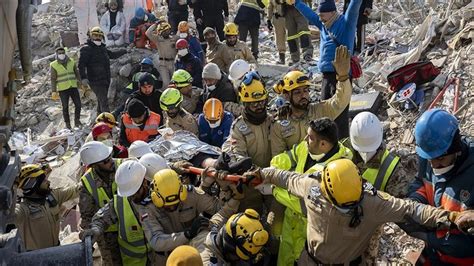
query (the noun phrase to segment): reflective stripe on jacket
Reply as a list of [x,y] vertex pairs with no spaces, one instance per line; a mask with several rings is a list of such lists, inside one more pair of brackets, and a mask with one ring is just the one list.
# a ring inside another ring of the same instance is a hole
[[383,154],[380,166],[378,169],[372,168],[368,168],[362,175],[363,178],[369,182],[378,190],[385,191],[386,185],[394,170],[398,164],[400,159],[399,157],[391,153],[386,149]]
[[133,124],[132,118],[126,113],[124,113],[123,118],[123,125],[124,123],[126,137],[129,143],[131,143],[137,140],[141,140],[147,142],[149,141],[151,137],[159,134],[158,130],[160,123],[161,119],[160,115],[150,111],[147,119],[143,128],[143,129],[139,126]]

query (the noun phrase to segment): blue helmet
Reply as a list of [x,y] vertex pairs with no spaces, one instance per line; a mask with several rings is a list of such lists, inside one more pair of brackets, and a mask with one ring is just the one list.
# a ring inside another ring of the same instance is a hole
[[147,57],[143,59],[140,63],[142,65],[148,65],[153,66],[153,61],[149,58]]
[[440,109],[431,109],[422,114],[422,115],[417,121],[415,127],[416,153],[422,158],[430,160],[445,155],[450,147],[459,127],[459,122],[452,114]]
[[140,7],[139,7],[135,9],[135,17],[141,20],[143,20],[145,16],[145,12],[144,8]]

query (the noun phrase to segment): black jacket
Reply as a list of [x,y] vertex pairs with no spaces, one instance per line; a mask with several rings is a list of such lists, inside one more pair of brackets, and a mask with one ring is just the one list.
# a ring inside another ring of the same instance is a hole
[[214,98],[219,99],[222,103],[229,102],[233,102],[238,103],[237,96],[232,84],[228,79],[226,74],[222,72],[222,78],[217,82],[216,87],[213,91],[206,91],[203,98],[204,98],[204,102],[210,98]]
[[203,69],[201,61],[196,57],[190,53],[188,53],[188,54],[182,57],[177,57],[177,59],[175,62],[175,68],[176,70],[181,69],[183,69],[190,73],[193,79],[192,84],[192,85],[197,87],[199,88],[203,88],[202,83],[202,73]]
[[196,19],[200,18],[206,21],[211,19],[220,18],[222,19],[222,15],[227,16],[225,17],[229,16],[229,12],[227,0],[197,0],[195,4],[194,2],[193,9],[193,13]]
[[149,110],[158,114],[162,117],[163,117],[162,112],[162,110],[160,106],[160,102],[161,92],[155,89],[150,95],[146,95],[142,94],[140,90],[138,90],[131,94],[129,98],[128,98],[126,102],[125,107],[126,109],[126,104],[132,99],[136,99],[141,101]]
[[80,54],[78,66],[81,79],[88,79],[91,84],[105,85],[107,88],[110,84],[111,75],[110,68],[110,59],[115,59],[126,53],[126,50],[122,50],[115,52],[109,51],[106,47],[104,43],[99,46],[95,45],[92,40],[88,39],[87,44],[80,48]]

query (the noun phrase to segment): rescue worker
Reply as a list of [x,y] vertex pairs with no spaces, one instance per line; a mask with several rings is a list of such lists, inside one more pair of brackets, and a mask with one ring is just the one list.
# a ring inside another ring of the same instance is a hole
[[177,55],[175,63],[175,70],[180,70],[181,69],[187,71],[191,75],[193,79],[192,81],[192,85],[202,89],[202,63],[199,59],[189,52],[189,46],[188,42],[184,39],[179,39],[176,43]]
[[[102,122],[106,123],[111,129],[112,131],[112,135],[114,138],[118,136],[118,126],[117,128],[118,123],[117,123],[115,118],[113,114],[108,112],[103,112],[96,117],[95,124]],[[89,142],[93,140],[92,132],[90,132],[87,136],[85,140],[85,142]]]
[[[451,211],[462,211],[474,208],[474,180],[472,176],[474,169],[474,143],[467,137],[461,136],[458,120],[452,115],[442,109],[432,109],[423,113],[416,123],[415,130],[416,151],[419,158],[419,170],[417,180],[411,185],[409,198],[415,201],[433,206],[440,209]],[[430,230],[422,231],[426,237],[427,243],[420,259],[433,265],[442,264],[471,265],[474,261],[474,236],[463,234],[454,228],[447,230]]]
[[100,19],[100,24],[101,28],[104,33],[106,41],[106,45],[109,47],[116,46],[122,46],[125,42],[125,38],[126,20],[124,15],[122,11],[118,9],[118,5],[117,0],[108,0],[108,10],[104,13]]
[[151,152],[152,153],[147,153],[142,156],[139,160],[140,163],[146,168],[146,172],[145,179],[151,182],[152,181],[155,174],[159,171],[163,169],[167,169],[171,168],[168,165],[166,160],[161,156],[155,153]]
[[224,25],[224,21],[229,21],[229,11],[228,4],[227,0],[197,0],[193,7],[193,13],[202,42],[204,40],[203,35],[203,29],[209,27],[215,30],[221,41],[224,40],[224,35],[223,31]]
[[[356,25],[362,0],[355,0],[350,3],[344,15],[338,15],[334,0],[321,1],[319,5],[317,14],[307,5],[300,0],[296,0],[295,6],[302,15],[306,17],[310,24],[318,27],[320,31],[320,59],[318,64],[319,70],[323,73],[323,77],[321,93],[321,98],[324,100],[331,98],[336,92],[337,84],[336,71],[332,63],[336,54],[334,52],[338,46],[346,46],[352,55],[353,51],[355,37]],[[338,125],[341,139],[349,137],[349,118],[348,113],[349,105],[347,104],[344,110],[335,121]]]
[[[361,53],[361,52],[364,48],[365,44],[365,25],[369,23],[369,18],[368,18],[372,11],[373,5],[373,0],[362,0],[362,3],[359,10],[359,15],[357,23],[356,35],[356,39],[354,48],[354,52]],[[346,12],[349,5],[351,1],[349,0],[344,0],[344,12]]]
[[233,60],[230,55],[227,51],[226,45],[220,41],[217,37],[216,30],[212,28],[208,27],[203,30],[204,39],[207,43],[206,56],[206,63],[214,63],[218,65],[220,69],[227,73],[231,64]]
[[232,60],[242,59],[250,63],[256,63],[255,57],[250,50],[245,42],[245,38],[243,41],[238,39],[239,31],[238,26],[234,23],[229,22],[225,24],[224,28],[225,40],[227,51],[231,56]]
[[[162,111],[159,105],[159,100],[161,96],[161,92],[159,90],[156,86],[156,80],[151,73],[143,73],[139,79],[139,90],[138,90],[130,95],[126,102],[128,102],[132,99],[136,99],[142,102],[149,110],[162,116]],[[127,103],[124,104],[127,105]]]
[[264,256],[264,250],[270,237],[268,232],[265,228],[259,214],[254,209],[246,209],[245,211],[233,215],[226,221],[222,219],[212,228],[206,239],[206,249],[201,255],[204,265],[232,265],[244,262],[252,265],[261,261]]
[[159,57],[159,65],[158,70],[162,79],[163,83],[162,88],[167,88],[174,70],[174,64],[177,52],[175,45],[177,40],[177,36],[171,36],[171,28],[170,24],[164,21],[162,21],[154,24],[149,27],[146,32],[146,36],[155,43],[158,51]]
[[[246,44],[247,36],[250,32],[251,44],[252,48],[251,48],[253,60],[250,60],[250,57],[242,58],[251,63],[255,62],[258,57],[259,49],[258,50],[259,42],[258,38],[259,36],[259,32],[261,17],[261,12],[263,15],[265,6],[262,0],[242,0],[239,6],[236,14],[234,20],[234,25],[238,25],[240,32],[240,34],[236,26],[234,31],[233,26],[231,31],[233,36],[239,35],[240,43]],[[224,28],[224,33],[227,40],[228,38],[225,26]],[[231,39],[235,39],[238,37],[232,37]],[[239,58],[234,58],[234,60]]]
[[127,86],[126,91],[129,94],[133,93],[139,89],[139,80],[142,75],[146,73],[147,73],[151,74],[154,79],[154,87],[158,90],[162,90],[163,84],[160,73],[158,71],[154,66],[152,58],[146,57],[145,58],[144,57],[140,63],[139,67],[139,69],[136,73],[132,75],[132,82]]
[[86,236],[93,236],[93,241],[97,239],[112,225],[116,225],[118,229],[118,242],[120,247],[121,263],[124,265],[153,265],[153,251],[147,242],[140,221],[140,217],[137,213],[135,206],[146,204],[147,200],[149,184],[145,178],[146,168],[136,160],[129,160],[121,164],[118,168],[115,175],[115,181],[117,188],[117,193],[100,209],[94,215],[90,224],[89,228],[81,232],[80,237],[83,241]]
[[198,250],[195,248],[191,246],[187,245],[183,245],[174,249],[169,256],[166,262],[166,266],[203,266],[203,263],[200,255]]
[[[310,122],[304,141],[295,146],[290,150],[282,153],[274,157],[271,162],[271,166],[284,170],[290,170],[299,173],[310,174],[321,170],[330,162],[341,158],[352,159],[353,154],[350,149],[346,148],[342,143],[338,142],[338,136],[337,125],[330,119],[326,117],[317,119]],[[304,202],[297,197],[291,194],[285,189],[278,187],[272,189],[272,193],[277,201],[286,207],[283,220],[278,257],[278,265],[293,265],[298,259],[304,248],[306,240],[306,216],[304,208]]]
[[233,61],[229,68],[229,73],[228,77],[230,81],[231,81],[233,85],[235,90],[239,91],[240,90],[240,86],[246,74],[251,71],[251,67],[249,63],[246,61],[242,59],[238,59],[234,61]]
[[[145,205],[136,206],[140,215],[143,228],[147,239],[150,245],[157,254],[158,260],[164,262],[171,251],[178,246],[190,243],[202,230],[206,231],[209,223],[213,224],[215,220],[229,217],[236,212],[239,205],[239,201],[232,198],[217,212],[218,208],[218,199],[207,194],[200,189],[189,185],[183,185],[178,175],[174,170],[168,169],[164,169],[157,172],[154,176],[150,191],[150,197],[152,202]],[[203,251],[202,244],[195,240],[195,247],[199,250]],[[235,190],[236,195],[239,193]],[[158,266],[163,264],[157,263]]]
[[201,61],[201,64],[204,64],[205,60],[204,56],[204,52],[198,39],[198,38],[192,35],[187,21],[180,21],[178,25],[178,30],[177,34],[179,38],[179,39],[183,39],[187,41],[189,45],[189,52],[196,57]]
[[280,109],[278,120],[273,123],[271,131],[272,146],[271,147],[273,156],[291,148],[303,140],[309,121],[322,117],[328,117],[334,120],[344,109],[350,102],[352,90],[352,86],[349,79],[350,63],[350,55],[346,47],[338,47],[336,51],[337,55],[333,64],[338,74],[337,92],[333,97],[328,100],[315,103],[310,103],[309,88],[312,85],[309,80],[308,76],[299,71],[292,71],[285,75],[283,79],[283,93],[289,102],[289,106]]
[[[146,41],[142,40],[138,43],[139,39],[148,37],[149,36],[144,34],[147,30],[151,24],[156,22],[157,18],[151,13],[146,12],[143,7],[139,7],[135,9],[135,16],[130,20],[129,31],[129,42],[132,46],[134,45],[140,48],[145,48]],[[142,27],[145,27],[145,30],[141,30]]]
[[247,174],[247,180],[254,178],[276,185],[303,199],[307,214],[307,244],[298,261],[298,265],[342,264],[349,265],[365,265],[363,253],[367,246],[372,235],[379,226],[387,222],[396,222],[411,221],[430,228],[449,227],[451,223],[455,222],[459,212],[452,212],[407,200],[399,199],[381,191],[377,191],[368,183],[363,183],[356,167],[350,159],[338,159],[328,163],[322,172],[316,172],[311,175],[305,175],[272,168],[258,169]]
[[177,69],[173,74],[171,82],[179,91],[183,97],[183,101],[181,106],[187,111],[192,114],[197,114],[202,112],[203,100],[203,89],[194,86],[194,77],[187,71],[183,69]]
[[[79,196],[79,206],[81,218],[80,228],[85,229],[90,228],[92,218],[96,212],[107,204],[116,192],[116,185],[114,181],[114,177],[115,171],[121,161],[120,159],[111,159],[113,149],[98,141],[92,141],[83,145],[80,151],[81,162],[89,168],[81,178],[82,187]],[[102,265],[121,265],[121,258],[117,251],[119,247],[117,240],[117,226],[114,224],[107,228],[102,236],[97,239],[98,244],[102,258]]]
[[139,159],[144,155],[149,153],[153,153],[150,146],[147,142],[141,140],[137,140],[133,142],[128,149],[129,153],[129,158],[135,158]]
[[183,97],[179,90],[172,88],[167,88],[163,93],[160,99],[160,105],[164,112],[164,123],[165,127],[171,128],[175,131],[180,130],[185,130],[190,132],[198,136],[199,132],[198,127],[196,120],[192,114],[191,114],[182,107]]
[[209,98],[205,103],[203,109],[203,113],[199,115],[198,119],[199,137],[200,140],[206,143],[217,147],[221,147],[230,134],[230,130],[233,120],[232,114],[224,110],[223,106],[221,101],[215,98]]
[[60,225],[60,211],[64,202],[77,198],[79,194],[80,185],[72,185],[67,187],[51,189],[48,177],[51,170],[48,165],[28,164],[21,168],[18,180],[18,188],[22,190],[23,195],[15,207],[15,223],[20,233],[21,239],[24,244],[27,251],[46,248],[60,245],[59,239]]
[[51,97],[54,101],[61,99],[63,118],[67,128],[71,130],[71,126],[69,112],[69,98],[71,98],[75,107],[74,119],[75,123],[75,127],[81,127],[82,125],[80,121],[81,103],[79,92],[80,80],[80,75],[76,64],[74,60],[66,55],[65,47],[58,47],[56,50],[56,59],[50,63],[51,85],[52,92]]
[[108,50],[103,42],[104,40],[104,34],[100,27],[93,27],[89,32],[89,38],[86,44],[82,46],[79,52],[80,53],[78,67],[81,78],[82,86],[90,87],[96,96],[98,102],[97,105],[97,113],[109,112],[109,109],[107,95],[111,80],[110,63],[110,59],[115,59],[126,53],[125,49],[112,52]]
[[127,104],[127,109],[126,113],[122,114],[120,126],[120,133],[119,142],[126,147],[129,147],[131,143],[137,140],[141,140],[147,142],[154,140],[159,134],[158,129],[160,125],[161,119],[160,115],[151,111],[140,101],[136,99],[131,99]]
[[111,147],[113,148],[112,157],[113,158],[128,158],[128,153],[127,149],[123,146],[114,144],[114,138],[112,132],[112,128],[111,128],[104,122],[100,122],[96,124],[95,124],[93,128],[92,129],[92,140],[101,142],[105,144],[106,146]]
[[166,0],[167,6],[168,4],[167,15],[168,19],[171,26],[171,32],[173,35],[177,33],[178,25],[180,21],[188,21],[189,12],[188,11],[188,5],[191,5],[191,0]]
[[285,19],[282,5],[278,4],[277,0],[270,0],[267,11],[267,26],[270,31],[274,30],[274,41],[275,39],[279,60],[275,63],[285,65],[286,61],[285,59],[286,47],[286,41],[287,35],[286,30]]
[[243,108],[238,102],[237,94],[232,85],[225,74],[220,70],[218,65],[213,63],[209,63],[204,66],[202,75],[204,87],[205,91],[203,95],[203,100],[207,100],[211,98],[215,98],[220,100],[223,104],[224,110],[229,112],[236,117],[240,116],[241,112]]

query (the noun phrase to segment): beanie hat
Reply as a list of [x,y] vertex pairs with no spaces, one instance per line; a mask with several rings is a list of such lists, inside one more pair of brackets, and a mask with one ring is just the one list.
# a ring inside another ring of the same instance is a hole
[[204,35],[206,35],[206,34],[211,32],[216,33],[215,29],[210,27],[206,27],[203,32]]
[[135,9],[135,17],[139,19],[144,19],[145,15],[145,10],[141,7],[139,7]]
[[222,76],[221,72],[217,64],[213,63],[209,63],[204,66],[202,74],[202,78],[220,80]]
[[152,75],[153,74],[147,73],[142,73],[144,74],[140,75],[139,81],[139,85],[140,87],[146,85],[154,85],[155,80],[154,79]]
[[324,12],[330,12],[338,10],[336,8],[336,6],[334,0],[321,0],[319,5],[318,10],[319,13]]
[[130,100],[127,105],[127,112],[131,118],[137,118],[141,116],[146,112],[146,108],[144,104],[141,101],[134,98]]
[[194,247],[187,245],[183,245],[174,249],[169,256],[166,263],[166,266],[202,266],[203,264],[201,257],[199,253]]

